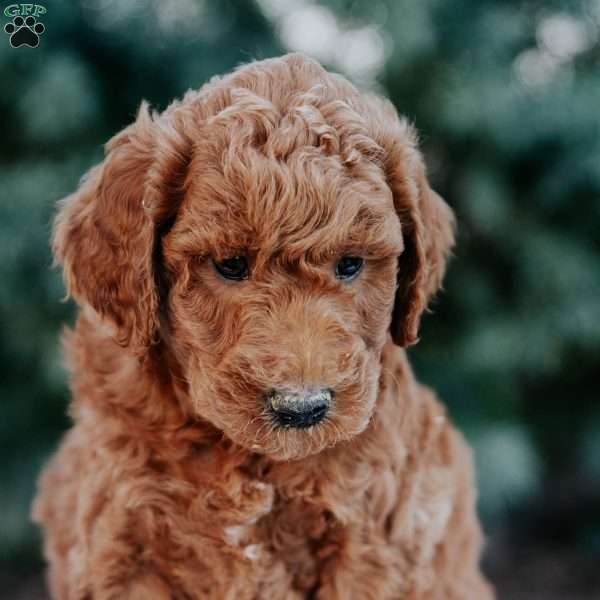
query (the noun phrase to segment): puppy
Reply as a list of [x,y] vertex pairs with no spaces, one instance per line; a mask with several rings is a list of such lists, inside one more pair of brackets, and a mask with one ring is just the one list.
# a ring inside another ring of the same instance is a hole
[[420,315],[440,285],[453,237],[452,211],[428,185],[413,131],[386,100],[360,94],[350,83],[300,54],[251,63],[188,94],[158,115],[142,104],[136,121],[108,142],[105,160],[86,175],[76,193],[61,202],[54,229],[54,249],[69,291],[81,307],[75,330],[65,333],[66,352],[72,373],[72,426],[41,479],[33,517],[43,526],[52,597],[62,600],[172,599],[259,600],[486,600],[493,597],[478,568],[481,536],[475,512],[470,452],[430,390],[415,382],[403,348],[416,342]]

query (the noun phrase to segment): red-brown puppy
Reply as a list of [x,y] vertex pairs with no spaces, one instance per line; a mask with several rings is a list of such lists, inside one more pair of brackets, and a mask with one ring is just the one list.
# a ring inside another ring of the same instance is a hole
[[470,453],[430,391],[415,381],[402,348],[416,341],[420,315],[439,286],[453,238],[452,211],[428,185],[413,131],[385,100],[360,94],[351,84],[298,54],[250,64],[187,95],[158,116],[142,105],[137,120],[108,143],[106,158],[85,177],[77,192],[62,202],[55,226],[54,248],[69,290],[82,307],[75,330],[66,335],[66,349],[72,371],[73,427],[43,475],[33,514],[44,527],[52,593],[60,600],[156,599],[315,600],[486,600],[493,597],[478,568],[481,535],[475,512]]

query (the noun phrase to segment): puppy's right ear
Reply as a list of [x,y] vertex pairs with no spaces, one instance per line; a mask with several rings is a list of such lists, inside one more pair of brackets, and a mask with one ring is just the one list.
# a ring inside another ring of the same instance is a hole
[[150,114],[147,104],[143,103],[135,122],[111,139],[106,146],[106,159],[83,178],[78,191],[59,202],[59,211],[54,223],[53,248],[56,263],[63,265],[67,291],[82,305],[88,305],[115,326],[117,339],[122,344],[142,348],[148,346],[155,337],[158,324],[158,297],[153,260],[158,225],[175,213],[183,192],[183,182],[190,155],[191,144],[167,113],[160,116]]

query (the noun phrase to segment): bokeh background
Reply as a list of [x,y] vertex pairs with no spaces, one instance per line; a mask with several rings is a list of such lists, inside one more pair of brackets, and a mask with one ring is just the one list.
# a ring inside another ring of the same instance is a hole
[[349,77],[356,85],[388,94],[399,110],[417,122],[433,183],[459,215],[459,241],[443,292],[424,323],[421,343],[410,352],[420,378],[435,386],[476,449],[481,511],[488,539],[485,567],[503,599],[600,599],[600,168],[600,0],[365,0],[46,0],[45,30],[38,48],[10,48],[8,36],[0,32],[0,553],[0,597],[15,600],[44,599],[39,535],[27,517],[37,474],[68,424],[66,375],[61,365],[58,340],[61,324],[73,322],[74,306],[60,301],[64,294],[60,273],[52,269],[48,241],[54,202],[74,189],[81,174],[102,157],[102,143],[132,120],[142,97],[160,110],[187,89],[247,61],[299,49]]

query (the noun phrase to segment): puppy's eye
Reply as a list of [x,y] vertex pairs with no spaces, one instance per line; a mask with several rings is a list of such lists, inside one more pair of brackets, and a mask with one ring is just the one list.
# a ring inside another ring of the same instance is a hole
[[363,259],[355,256],[343,256],[337,263],[335,267],[335,274],[338,279],[343,280],[350,280],[357,276],[361,270],[363,265]]
[[234,257],[227,258],[221,261],[213,261],[214,266],[218,273],[224,277],[224,278],[237,281],[247,279],[249,275],[249,270],[247,258],[243,256],[232,256]]

